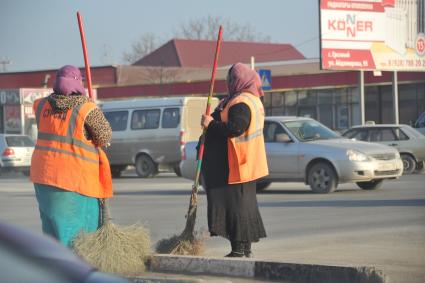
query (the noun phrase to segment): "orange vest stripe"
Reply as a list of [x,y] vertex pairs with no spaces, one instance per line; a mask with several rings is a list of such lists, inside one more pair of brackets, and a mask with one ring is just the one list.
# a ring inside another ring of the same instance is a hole
[[227,104],[221,114],[221,118],[223,122],[228,122],[228,110],[234,105],[240,103],[244,103],[249,107],[251,114],[251,119],[247,130],[240,136],[228,139],[228,153],[229,175],[228,183],[231,184],[247,182],[255,180],[268,175],[268,170],[263,133],[264,119],[264,108],[259,98],[249,93],[241,93]]
[[[112,196],[112,183],[109,166],[109,162],[101,149],[96,147],[92,142],[85,137],[84,132],[84,121],[86,117],[96,106],[93,102],[85,103],[65,112],[55,113],[46,98],[35,101],[34,106],[39,133],[32,159],[30,178],[32,182],[55,186],[70,191],[97,198],[106,198]],[[102,170],[107,170],[110,172],[102,172]]]

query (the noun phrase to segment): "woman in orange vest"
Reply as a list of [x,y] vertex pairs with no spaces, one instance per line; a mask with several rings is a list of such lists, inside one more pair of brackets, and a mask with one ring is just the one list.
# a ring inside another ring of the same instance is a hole
[[257,242],[266,235],[261,216],[259,212],[256,195],[256,181],[268,174],[268,170],[263,135],[264,118],[265,114],[263,105],[260,99],[264,94],[261,88],[261,81],[257,73],[241,63],[237,63],[230,68],[227,78],[228,95],[221,101],[211,116],[203,115],[201,125],[206,129],[205,146],[202,169],[203,182],[207,192],[208,210],[208,225],[211,236],[221,236],[230,240],[232,251],[225,257],[251,257],[251,242]]
[[80,231],[91,232],[96,231],[99,226],[100,199],[112,197],[112,185],[109,164],[105,153],[99,148],[108,144],[111,138],[112,131],[108,122],[99,108],[85,95],[85,91],[80,70],[74,66],[66,65],[57,71],[54,89],[54,93],[47,97],[36,100],[33,107],[36,118],[38,131],[35,149],[32,157],[30,179],[34,184],[42,225],[43,232],[52,236],[57,239],[66,246],[72,245],[72,241]]

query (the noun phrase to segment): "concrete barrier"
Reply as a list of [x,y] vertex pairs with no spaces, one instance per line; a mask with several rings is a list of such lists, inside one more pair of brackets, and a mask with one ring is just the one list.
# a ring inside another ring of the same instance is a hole
[[373,267],[320,265],[263,261],[252,259],[224,258],[213,258],[186,256],[177,256],[156,254],[149,258],[146,264],[147,268],[150,272],[164,272],[182,274],[194,274],[216,276],[223,276],[245,278],[291,282],[310,283],[356,283],[360,282],[365,283],[383,283],[388,282],[388,278],[379,270]]

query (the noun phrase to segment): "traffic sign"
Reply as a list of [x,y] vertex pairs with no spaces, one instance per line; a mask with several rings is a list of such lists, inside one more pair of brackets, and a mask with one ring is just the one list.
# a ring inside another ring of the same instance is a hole
[[267,69],[259,69],[258,72],[262,82],[262,90],[271,90],[272,88],[272,81],[271,70]]

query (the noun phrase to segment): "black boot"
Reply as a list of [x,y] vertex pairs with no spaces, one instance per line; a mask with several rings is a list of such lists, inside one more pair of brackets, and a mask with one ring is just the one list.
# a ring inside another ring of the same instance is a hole
[[245,242],[243,243],[244,245],[244,253],[245,257],[249,258],[253,257],[253,255],[251,249],[251,242]]
[[243,257],[244,255],[244,246],[243,242],[236,241],[232,241],[231,243],[232,251],[224,257]]

